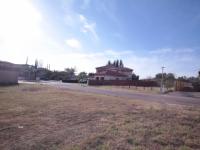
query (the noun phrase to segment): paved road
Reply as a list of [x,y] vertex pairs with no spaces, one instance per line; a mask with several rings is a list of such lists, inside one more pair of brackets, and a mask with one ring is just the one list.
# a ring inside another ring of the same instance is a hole
[[196,105],[200,107],[200,93],[195,93],[197,94],[179,92],[177,93],[175,92],[171,94],[159,94],[143,93],[132,91],[131,92],[129,91],[117,89],[115,90],[106,89],[95,87],[87,86],[85,85],[81,86],[80,84],[76,84],[57,82],[53,81],[51,82],[49,81],[47,82],[44,81],[39,83],[52,86],[59,88],[62,88],[72,90],[76,90],[82,92],[93,93],[107,95],[120,97],[124,98],[128,98],[132,99],[149,101],[153,102],[157,102],[165,104],[173,104],[190,105],[188,106]]

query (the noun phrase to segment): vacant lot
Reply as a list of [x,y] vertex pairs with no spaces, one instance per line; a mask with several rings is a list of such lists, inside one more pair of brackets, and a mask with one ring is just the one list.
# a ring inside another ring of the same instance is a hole
[[116,90],[120,90],[132,92],[137,92],[152,93],[160,93],[160,87],[143,87],[129,86],[131,87],[127,86],[96,86],[96,87],[104,89]]
[[163,105],[156,103],[151,103],[130,99],[84,93],[62,89],[39,85],[22,85],[11,87],[0,87],[0,149],[17,149],[21,150],[38,149],[70,149],[74,150],[83,149],[163,149],[178,149],[182,150],[193,149],[200,149],[200,108],[175,105]]

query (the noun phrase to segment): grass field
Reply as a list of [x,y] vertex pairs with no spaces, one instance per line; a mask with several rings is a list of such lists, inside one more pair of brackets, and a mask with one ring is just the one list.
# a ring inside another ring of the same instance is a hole
[[129,92],[135,92],[150,93],[160,93],[160,87],[143,87],[129,86],[131,87],[127,86],[94,86],[96,87],[105,89],[114,90],[121,90]]
[[19,86],[5,87],[0,87],[0,150],[9,149],[21,150],[40,149],[47,149],[54,150],[59,149],[63,150],[96,149],[100,150],[119,149],[129,149],[133,150],[148,149],[155,150],[159,149],[164,150],[176,149],[181,150],[200,149],[200,108],[175,105],[163,105],[156,103],[121,98],[94,94],[83,93],[39,85],[28,85],[24,84]]

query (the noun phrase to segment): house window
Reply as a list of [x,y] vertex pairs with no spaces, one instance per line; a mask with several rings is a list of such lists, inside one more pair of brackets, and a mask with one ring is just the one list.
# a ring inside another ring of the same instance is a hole
[[96,77],[96,80],[99,80],[99,77]]
[[101,77],[101,80],[104,80],[104,77]]

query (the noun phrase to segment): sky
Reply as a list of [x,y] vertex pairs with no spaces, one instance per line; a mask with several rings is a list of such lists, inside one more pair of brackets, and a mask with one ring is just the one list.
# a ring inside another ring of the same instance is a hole
[[21,64],[25,63],[28,56],[28,64],[34,64],[35,59],[39,60],[41,66],[46,67],[49,63],[52,70],[63,70],[68,67],[76,67],[77,73],[82,71],[91,72],[95,72],[95,68],[106,64],[108,60],[122,59],[125,66],[134,69],[134,73],[138,75],[142,78],[153,77],[156,73],[161,72],[161,67],[165,66],[165,72],[171,72],[178,76],[196,76],[200,68],[200,0],[55,0],[0,0],[0,60]]

